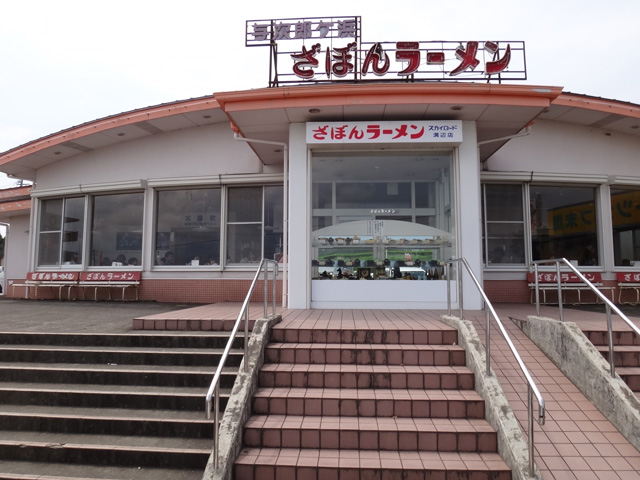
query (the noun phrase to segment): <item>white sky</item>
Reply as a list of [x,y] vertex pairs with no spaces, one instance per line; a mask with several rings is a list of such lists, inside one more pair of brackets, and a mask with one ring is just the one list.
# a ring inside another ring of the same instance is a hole
[[[450,40],[466,42],[470,40],[525,41],[529,85],[564,86],[565,91],[640,103],[637,21],[640,17],[640,3],[636,0],[586,0],[486,1],[464,0],[345,1],[325,0],[320,2],[280,0],[276,2],[246,0],[241,2],[140,0],[114,0],[103,2],[80,0],[8,0],[3,3],[0,26],[0,152],[69,127],[125,111],[219,92],[267,87],[269,49],[244,47],[245,20],[360,15],[362,19],[362,41]],[[15,181],[0,175],[0,188],[15,185]]]

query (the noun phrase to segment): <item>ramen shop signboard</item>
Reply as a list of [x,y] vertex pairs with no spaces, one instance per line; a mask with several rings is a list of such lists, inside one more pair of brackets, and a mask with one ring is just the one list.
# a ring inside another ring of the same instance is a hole
[[307,144],[358,144],[381,143],[391,144],[404,143],[462,143],[462,122],[457,120],[450,121],[405,121],[398,122],[394,121],[376,122],[310,122],[306,124],[306,138]]
[[334,17],[269,20],[250,20],[246,22],[246,46],[270,46],[270,86],[288,83],[305,83],[393,81],[415,82],[420,81],[505,81],[526,80],[526,67],[524,41],[497,41],[493,39],[473,39],[461,41],[418,41],[403,39],[390,42],[364,42],[361,37],[361,17]]

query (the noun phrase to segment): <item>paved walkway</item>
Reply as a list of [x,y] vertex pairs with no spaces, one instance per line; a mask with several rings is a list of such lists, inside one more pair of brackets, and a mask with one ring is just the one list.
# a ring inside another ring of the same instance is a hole
[[[530,370],[546,402],[547,418],[545,426],[535,425],[536,460],[545,480],[640,480],[640,453],[624,439],[611,424],[508,318],[524,318],[535,313],[535,308],[530,305],[513,305],[497,304],[497,310],[508,332]],[[0,331],[111,332],[127,332],[132,330],[133,318],[151,315],[193,319],[193,312],[183,311],[193,305],[146,303],[28,301],[0,298]],[[526,387],[522,376],[504,341],[496,330],[492,332],[492,364],[516,415],[525,430],[527,423]],[[315,328],[327,328],[327,321],[347,321],[356,324],[360,322],[383,322],[403,315],[409,325],[421,319],[420,311],[333,311],[329,310],[299,311],[283,311],[284,322],[313,322]],[[606,329],[606,319],[602,313],[565,308],[565,321],[572,321],[583,327]],[[465,318],[474,322],[480,336],[484,338],[484,311],[465,311]],[[220,309],[230,307],[226,304],[222,306],[212,305],[196,310],[203,320],[219,317]],[[541,315],[556,318],[558,309],[553,307],[541,307]],[[446,312],[422,311],[430,322]],[[640,321],[634,310],[628,312],[634,321]]]

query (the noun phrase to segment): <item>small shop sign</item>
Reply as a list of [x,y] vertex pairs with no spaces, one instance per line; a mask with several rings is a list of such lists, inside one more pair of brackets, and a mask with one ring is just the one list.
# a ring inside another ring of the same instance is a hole
[[405,143],[462,143],[462,122],[455,120],[450,121],[401,121],[373,122],[307,122],[306,127],[306,138],[307,144],[358,144],[381,143],[392,144]]

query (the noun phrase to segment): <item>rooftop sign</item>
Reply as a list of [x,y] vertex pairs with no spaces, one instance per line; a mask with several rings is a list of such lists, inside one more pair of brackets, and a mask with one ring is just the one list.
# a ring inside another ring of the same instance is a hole
[[390,81],[414,82],[419,81],[505,81],[526,80],[525,42],[519,41],[468,40],[462,41],[405,41],[401,39],[395,42],[363,42],[361,38],[361,16],[349,17],[306,18],[271,20],[250,20],[246,22],[246,46],[269,46],[271,58],[269,87],[289,83],[306,83]]

